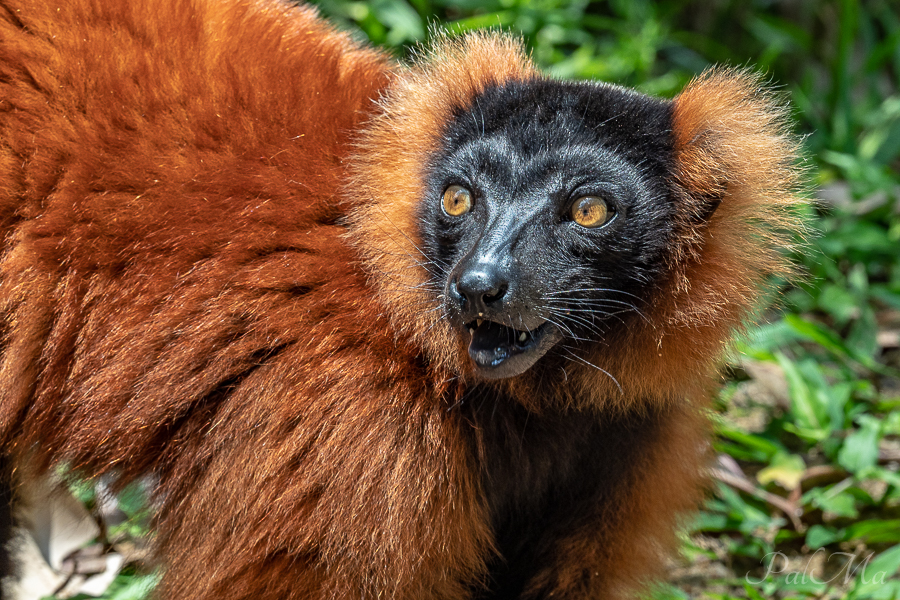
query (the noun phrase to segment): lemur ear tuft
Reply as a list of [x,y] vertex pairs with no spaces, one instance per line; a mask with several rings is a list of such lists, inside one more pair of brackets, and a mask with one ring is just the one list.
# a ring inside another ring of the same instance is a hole
[[760,211],[795,204],[799,184],[797,163],[799,154],[797,137],[790,133],[787,104],[767,86],[760,75],[744,69],[718,68],[709,70],[692,81],[674,101],[673,122],[675,149],[675,179],[687,194],[687,206],[683,207],[693,218],[701,220],[711,217],[721,202],[755,203]]
[[710,354],[753,313],[761,288],[766,288],[771,275],[793,276],[797,268],[784,251],[801,241],[804,233],[804,171],[800,162],[800,140],[791,131],[785,99],[766,85],[760,75],[743,69],[718,68],[709,70],[692,81],[673,101],[672,116],[674,155],[672,177],[676,206],[674,242],[668,257],[672,282],[659,313],[674,330],[704,328],[710,332],[707,350]]

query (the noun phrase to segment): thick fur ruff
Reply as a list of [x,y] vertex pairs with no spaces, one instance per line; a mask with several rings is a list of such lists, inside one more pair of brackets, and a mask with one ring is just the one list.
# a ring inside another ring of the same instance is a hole
[[[720,70],[699,77],[672,104],[676,156],[670,183],[678,202],[678,241],[644,318],[630,320],[588,358],[596,367],[574,365],[564,381],[537,382],[525,377],[489,385],[474,378],[461,349],[424,290],[428,276],[417,248],[416,210],[426,168],[453,109],[466,109],[485,86],[540,77],[515,41],[489,33],[442,41],[412,66],[401,66],[333,31],[307,9],[261,0],[71,0],[62,4],[31,0],[3,0],[0,4],[0,308],[0,438],[19,478],[64,463],[88,477],[113,472],[122,483],[151,472],[158,478],[156,544],[164,574],[158,596],[171,599],[468,598],[490,590],[503,544],[496,532],[508,506],[520,501],[518,484],[491,486],[490,465],[539,487],[568,467],[553,464],[572,421],[596,423],[583,431],[603,490],[590,489],[552,533],[534,534],[534,567],[518,588],[524,597],[620,597],[658,573],[678,514],[693,507],[700,493],[706,427],[700,414],[724,346],[749,315],[766,276],[788,269],[776,250],[797,226],[789,210],[796,202],[795,142],[785,133],[784,110],[748,72]],[[517,408],[501,408],[494,420],[456,408],[471,391],[533,412],[521,425]],[[710,197],[720,200],[711,218],[704,219]],[[524,427],[543,442],[525,445]]]
[[[797,215],[798,195],[797,141],[788,132],[786,108],[765,88],[759,76],[743,70],[718,69],[696,78],[673,102],[673,131],[677,148],[670,182],[678,203],[678,243],[671,249],[668,280],[655,294],[651,307],[617,331],[618,337],[597,348],[589,362],[602,366],[610,378],[588,364],[575,369],[576,389],[559,397],[578,406],[613,408],[622,403],[669,402],[681,398],[703,396],[727,341],[744,325],[768,276],[793,272],[782,251],[801,228]],[[430,56],[403,76],[388,90],[382,112],[368,129],[355,170],[355,183],[373,203],[354,213],[354,234],[350,238],[365,257],[368,271],[383,275],[373,280],[396,328],[414,338],[449,372],[467,372],[466,364],[454,361],[467,354],[454,346],[453,338],[426,294],[428,274],[421,266],[414,207],[422,196],[422,170],[432,149],[441,144],[442,125],[456,109],[471,109],[471,98],[485,87],[509,80],[527,80],[539,76],[511,39],[474,35],[461,40],[440,42]],[[722,199],[709,221],[703,217],[704,205],[714,196]]]

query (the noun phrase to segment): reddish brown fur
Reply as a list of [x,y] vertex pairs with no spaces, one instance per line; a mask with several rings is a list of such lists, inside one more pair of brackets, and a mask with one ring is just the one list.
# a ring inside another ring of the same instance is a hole
[[[71,0],[65,3],[0,1],[0,218],[5,242],[0,269],[2,360],[0,367],[0,432],[7,452],[35,473],[64,461],[89,477],[113,471],[123,482],[150,471],[159,477],[157,543],[165,571],[159,596],[173,599],[465,598],[485,573],[494,548],[489,511],[466,419],[449,409],[474,380],[457,340],[415,287],[428,277],[418,262],[413,207],[421,198],[423,168],[454,105],[466,106],[487,84],[539,76],[516,43],[494,34],[441,42],[415,66],[401,68],[327,28],[307,10],[252,0]],[[577,408],[611,424],[616,416],[654,412],[664,416],[604,505],[586,508],[577,528],[552,541],[548,563],[527,585],[531,593],[570,597],[619,597],[659,572],[661,554],[672,546],[674,518],[697,502],[706,426],[699,414],[723,346],[746,317],[766,273],[783,271],[777,231],[795,226],[784,209],[794,203],[793,141],[784,134],[783,115],[753,77],[741,72],[717,71],[700,78],[674,101],[681,231],[668,268],[669,278],[648,313],[591,357],[621,384],[591,368],[574,369],[554,397],[534,398],[526,377],[499,386],[536,412]],[[697,225],[698,200],[711,192],[725,195],[710,223]]]

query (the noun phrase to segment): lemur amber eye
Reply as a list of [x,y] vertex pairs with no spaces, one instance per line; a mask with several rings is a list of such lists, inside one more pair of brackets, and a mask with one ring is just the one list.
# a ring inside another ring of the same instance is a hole
[[588,228],[596,228],[606,223],[612,215],[612,211],[607,203],[603,198],[596,196],[584,196],[575,201],[571,209],[571,217],[578,225]]
[[464,187],[457,185],[451,185],[445,191],[443,195],[442,205],[444,212],[450,216],[457,217],[463,215],[471,209],[472,205],[472,200],[471,193]]

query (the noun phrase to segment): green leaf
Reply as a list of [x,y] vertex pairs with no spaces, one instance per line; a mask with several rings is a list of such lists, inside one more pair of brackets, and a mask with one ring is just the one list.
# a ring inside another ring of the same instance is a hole
[[124,580],[118,585],[111,586],[109,593],[109,600],[143,600],[150,597],[151,593],[159,581],[159,576],[155,575],[143,575],[141,576],[132,576]]
[[747,594],[748,600],[766,600],[761,594],[751,587],[750,583],[744,582],[744,589]]
[[860,560],[861,564],[854,565],[854,572],[857,573],[852,592],[848,596],[849,600],[896,600],[900,595],[900,581],[890,580],[900,569],[900,545],[891,548],[872,558],[871,555]]
[[806,469],[806,466],[801,456],[794,454],[778,453],[772,460],[769,466],[761,470],[757,475],[757,480],[763,485],[773,482],[777,482],[783,488],[790,491],[798,487]]
[[900,435],[900,410],[893,410],[885,417],[882,423],[882,431],[884,435]]
[[388,30],[386,40],[387,44],[394,46],[423,39],[425,35],[425,28],[421,18],[414,8],[404,1],[398,0],[374,0],[370,5],[375,15],[382,24],[387,26]]
[[900,597],[900,581],[892,580],[881,582],[880,579],[874,579],[867,583],[861,583],[855,592],[847,596],[848,600],[898,600]]
[[774,360],[772,353],[779,348],[806,338],[794,329],[786,319],[757,326],[748,332],[745,338],[739,346],[740,352],[758,360]]
[[[807,321],[797,315],[789,314],[784,317],[785,323],[801,338],[818,344],[838,358],[851,360],[875,372],[891,376],[897,376],[897,370],[883,365],[874,360],[869,350],[874,342],[863,338],[871,329],[871,323],[867,320],[864,324],[859,326],[859,332],[853,341],[857,346],[850,345],[846,342],[836,333],[825,326]],[[896,244],[891,241],[891,246],[895,249]]]
[[792,330],[803,337],[820,345],[838,356],[850,356],[850,351],[838,335],[825,327],[805,320],[797,315],[789,314],[785,316],[784,320]]
[[728,507],[728,516],[737,523],[739,531],[746,534],[755,535],[758,529],[767,529],[773,525],[784,521],[779,518],[774,518],[768,513],[745,500],[738,492],[721,483],[718,487],[718,496]]
[[869,567],[874,571],[879,572],[883,572],[888,576],[892,576],[900,571],[900,544],[883,552],[870,562]]
[[706,511],[702,511],[695,516],[689,528],[690,531],[701,532],[701,531],[714,532],[726,531],[731,529],[727,516],[722,514],[714,514]]
[[143,516],[147,514],[150,503],[142,483],[136,482],[125,487],[117,496],[119,507],[129,518],[133,518],[137,516]]
[[71,474],[67,474],[66,481],[69,491],[76,499],[80,503],[85,506],[93,506],[96,501],[96,492],[94,482],[90,480],[81,479]]
[[836,516],[850,518],[857,518],[859,515],[856,505],[856,500],[853,495],[845,491],[835,494],[830,494],[826,493],[814,500],[813,504],[825,511],[832,513]]
[[869,415],[862,415],[860,419],[861,427],[846,438],[838,455],[838,463],[850,472],[858,473],[864,469],[874,467],[878,457],[878,446],[880,435],[880,421]]
[[832,284],[825,284],[822,288],[818,300],[819,306],[834,317],[835,321],[839,324],[844,324],[859,313],[857,306],[857,298],[852,294],[843,286]]
[[817,524],[810,527],[806,534],[806,545],[812,549],[819,549],[843,538],[843,532],[827,526]]
[[865,357],[869,361],[874,357],[879,348],[876,338],[878,327],[875,318],[875,314],[870,306],[864,306],[861,311],[859,318],[855,320],[847,336],[847,345],[852,351],[852,355],[856,357]]
[[661,584],[657,584],[652,587],[648,596],[646,596],[646,600],[691,600],[689,595],[685,592],[668,583]]
[[813,441],[821,441],[829,436],[828,401],[819,390],[813,389],[804,377],[797,365],[780,352],[775,354],[777,360],[784,372],[790,389],[792,411],[796,424],[794,431],[803,438]]
[[732,440],[750,449],[758,454],[762,462],[767,462],[778,453],[784,453],[787,451],[779,444],[756,434],[744,432],[728,425],[723,422],[719,422],[716,427],[716,433],[721,436]]
[[859,540],[863,541],[868,544],[885,543],[896,543],[900,542],[900,519],[887,520],[875,519],[871,519],[847,526],[845,537],[846,541]]

